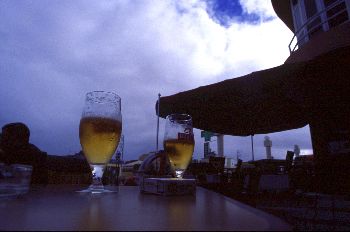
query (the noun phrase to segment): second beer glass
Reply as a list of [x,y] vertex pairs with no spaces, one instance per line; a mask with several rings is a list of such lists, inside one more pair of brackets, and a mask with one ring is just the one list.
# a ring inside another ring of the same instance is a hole
[[175,173],[176,177],[181,179],[187,167],[191,161],[195,143],[194,138],[192,124],[192,119],[190,115],[184,114],[171,114],[166,117],[165,133],[164,138],[164,149],[167,154],[172,168]]

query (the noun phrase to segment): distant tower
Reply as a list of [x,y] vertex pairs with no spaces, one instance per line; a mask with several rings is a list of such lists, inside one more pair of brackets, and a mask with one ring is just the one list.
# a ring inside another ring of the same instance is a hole
[[294,145],[294,151],[295,157],[299,157],[300,153],[300,149],[298,145]]
[[271,150],[272,145],[272,141],[270,140],[269,136],[265,136],[264,145],[266,149],[266,158],[268,159],[272,159]]
[[220,157],[224,157],[224,135],[222,134],[216,134],[217,138],[217,142],[218,156]]

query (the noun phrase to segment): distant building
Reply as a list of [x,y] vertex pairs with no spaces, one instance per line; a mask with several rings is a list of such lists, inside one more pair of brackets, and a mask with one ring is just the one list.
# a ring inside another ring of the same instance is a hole
[[[318,66],[318,75],[315,79],[315,87],[310,89],[310,96],[315,96],[311,93],[317,92],[317,99],[308,98],[304,97],[303,101],[310,105],[312,110],[304,113],[308,114],[308,118],[316,167],[316,180],[324,192],[350,192],[350,183],[348,179],[350,175],[350,125],[349,121],[350,115],[350,84],[349,80],[350,74],[350,0],[272,0],[272,4],[275,11],[280,18],[294,34],[294,35],[289,45],[290,55],[284,63],[287,64],[302,62],[307,62],[311,64],[308,68],[312,71],[312,63],[316,57],[322,57],[322,63],[323,67]],[[318,83],[317,79],[323,81]]]
[[73,155],[71,157],[79,159],[86,159],[82,150],[80,151],[77,153],[76,153]]

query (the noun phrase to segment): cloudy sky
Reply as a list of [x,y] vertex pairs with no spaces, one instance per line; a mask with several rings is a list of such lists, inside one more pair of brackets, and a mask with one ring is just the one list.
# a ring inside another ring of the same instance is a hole
[[[20,121],[26,123],[31,131],[31,142],[50,154],[55,155],[73,154],[81,150],[78,135],[79,122],[86,92],[94,90],[103,90],[114,91],[122,98],[123,132],[125,137],[124,154],[125,159],[136,159],[139,155],[155,150],[156,138],[156,122],[155,105],[158,93],[165,96],[268,68],[282,64],[289,55],[288,44],[292,37],[292,33],[275,14],[269,0],[110,0],[102,1],[86,0],[25,0],[0,0],[0,127],[7,123]],[[293,149],[294,144],[298,144],[304,154],[312,153],[309,127],[300,129],[270,134],[273,144],[272,152],[275,157],[284,159],[287,149]],[[251,158],[250,137],[225,136],[225,156],[236,156],[238,150],[244,161]],[[265,135],[255,135],[254,140],[256,158],[264,158],[263,139]],[[195,130],[196,145],[194,157],[199,158],[203,157],[203,141],[200,137],[200,130]],[[163,139],[165,121],[160,119],[160,140]],[[210,146],[216,152],[216,144],[214,140]]]

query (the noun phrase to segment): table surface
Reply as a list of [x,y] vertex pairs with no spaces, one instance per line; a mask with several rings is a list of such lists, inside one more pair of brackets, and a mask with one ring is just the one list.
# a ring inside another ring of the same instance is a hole
[[14,199],[0,199],[0,230],[153,230],[254,230],[291,230],[291,226],[276,217],[201,187],[197,187],[196,196],[160,196],[140,193],[138,187],[120,186],[118,193],[99,194],[95,195],[76,193],[75,190],[80,190],[82,186],[59,186],[50,185],[45,187],[35,188],[25,195]]

